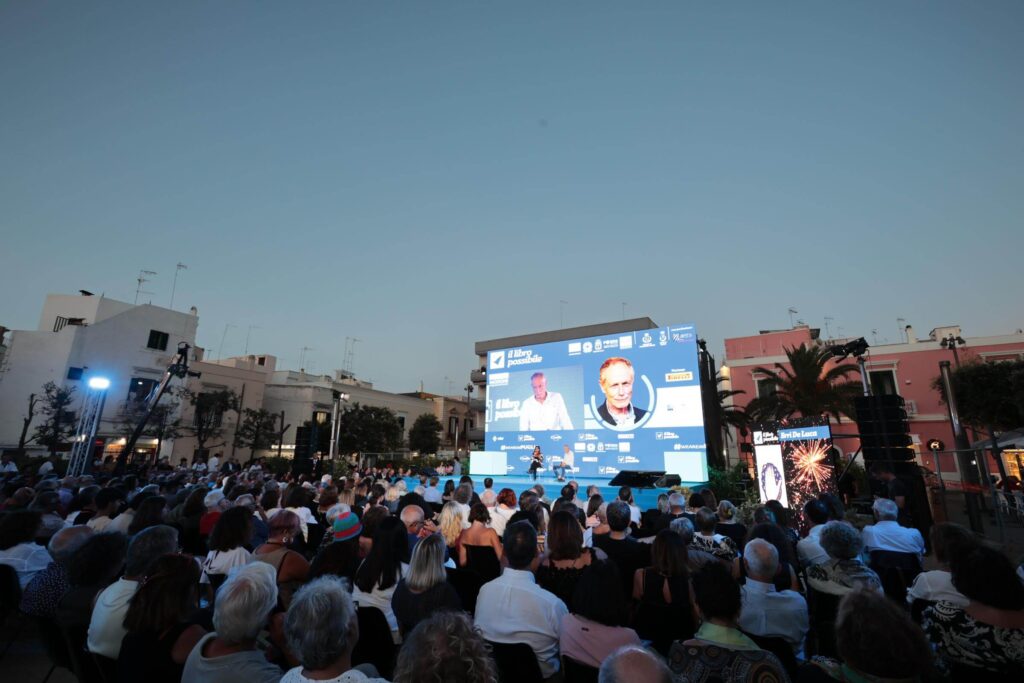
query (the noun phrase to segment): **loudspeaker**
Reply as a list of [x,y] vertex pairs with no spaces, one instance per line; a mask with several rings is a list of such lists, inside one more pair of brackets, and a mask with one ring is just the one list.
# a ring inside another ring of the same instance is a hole
[[654,487],[659,488],[669,488],[681,485],[681,477],[677,474],[665,474],[654,483]]
[[633,488],[653,488],[657,486],[656,482],[666,474],[665,471],[652,471],[626,470],[620,472],[609,482],[608,486],[629,486]]
[[855,416],[865,461],[877,460],[895,462],[906,462],[914,459],[914,451],[909,447],[912,442],[910,435],[904,399],[897,395],[881,395],[877,396],[858,397],[854,399]]

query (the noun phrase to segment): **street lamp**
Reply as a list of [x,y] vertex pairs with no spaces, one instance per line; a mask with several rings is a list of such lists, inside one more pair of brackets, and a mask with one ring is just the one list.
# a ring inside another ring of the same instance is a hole
[[89,379],[87,383],[89,390],[84,398],[81,413],[75,435],[68,470],[68,476],[79,476],[85,473],[88,469],[92,459],[92,452],[98,427],[101,419],[107,393],[111,383],[109,379],[104,377],[94,376]]
[[966,342],[962,337],[951,333],[942,339],[940,343],[942,348],[952,350],[956,367],[960,367],[960,363],[957,346],[965,346]]

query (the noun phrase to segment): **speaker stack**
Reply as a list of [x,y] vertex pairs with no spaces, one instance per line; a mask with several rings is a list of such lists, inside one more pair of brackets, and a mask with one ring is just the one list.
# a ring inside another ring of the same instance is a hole
[[855,418],[860,436],[863,457],[868,468],[876,462],[884,462],[890,464],[895,474],[908,474],[915,471],[914,463],[915,453],[910,446],[912,442],[909,431],[909,427],[904,399],[899,395],[859,396],[854,400]]

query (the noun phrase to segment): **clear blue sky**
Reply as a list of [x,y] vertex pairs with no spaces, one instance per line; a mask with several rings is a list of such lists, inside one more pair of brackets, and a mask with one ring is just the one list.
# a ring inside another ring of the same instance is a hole
[[661,324],[693,320],[721,356],[721,339],[788,324],[788,306],[815,327],[831,315],[844,333],[896,339],[899,316],[924,333],[933,326],[957,322],[972,336],[1024,328],[1020,269],[1024,247],[1024,2],[696,3],[267,2],[80,3],[19,0],[0,4],[0,325],[34,328],[45,293],[87,289],[131,302],[139,268],[157,271],[146,300],[167,305],[175,262],[185,262],[175,305],[200,309],[199,343],[215,351],[229,322],[225,355],[239,354],[252,324],[250,351],[275,353],[294,368],[304,345],[317,372],[341,366],[345,336],[358,336],[354,370],[387,390],[445,390],[466,384],[473,341],[558,327],[562,299],[566,327],[615,319],[648,315]]

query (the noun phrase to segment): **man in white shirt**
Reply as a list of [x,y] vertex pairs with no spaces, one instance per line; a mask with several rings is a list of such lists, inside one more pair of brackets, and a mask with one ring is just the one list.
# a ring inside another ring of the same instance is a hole
[[17,474],[19,470],[11,455],[5,453],[0,456],[0,474]]
[[493,478],[488,477],[484,479],[484,490],[480,495],[480,500],[486,507],[490,509],[495,507],[497,503],[497,494],[493,489]]
[[811,524],[808,535],[797,543],[797,552],[800,565],[804,568],[827,562],[829,557],[820,544],[820,535],[824,526],[829,520],[829,511],[827,506],[821,501],[813,499],[804,504],[804,516]]
[[880,498],[875,500],[872,507],[876,520],[876,524],[864,528],[861,534],[867,554],[874,550],[879,550],[917,554],[919,558],[923,557],[925,547],[922,535],[917,529],[904,527],[897,522],[899,511],[897,504],[890,499]]
[[165,554],[172,554],[177,551],[178,533],[174,528],[164,525],[158,525],[139,532],[132,540],[128,549],[124,576],[99,593],[94,606],[88,630],[87,647],[89,651],[115,660],[119,657],[122,641],[126,633],[123,623],[130,601],[151,564]]
[[809,627],[808,607],[803,596],[793,590],[776,591],[772,581],[779,567],[778,550],[764,539],[755,539],[748,542],[744,548],[743,559],[747,576],[746,582],[741,590],[742,608],[738,623],[740,630],[752,635],[782,638],[793,647],[795,654],[800,652]]
[[566,407],[564,400],[560,394],[548,391],[546,377],[542,372],[536,372],[531,377],[531,386],[534,394],[525,400],[520,409],[520,420],[519,431],[570,430],[574,428]]
[[525,643],[534,650],[543,678],[548,679],[559,672],[559,640],[561,619],[569,613],[564,603],[553,594],[539,587],[530,568],[537,554],[537,533],[529,522],[521,521],[507,526],[502,547],[509,564],[500,577],[483,585],[478,596],[474,622],[486,640],[501,643]]
[[208,472],[213,473],[219,472],[220,461],[219,454],[213,454],[209,459],[207,464]]
[[423,497],[424,501],[428,503],[441,503],[443,500],[442,492],[437,487],[440,479],[436,476],[431,476],[429,482],[429,486],[424,490]]

